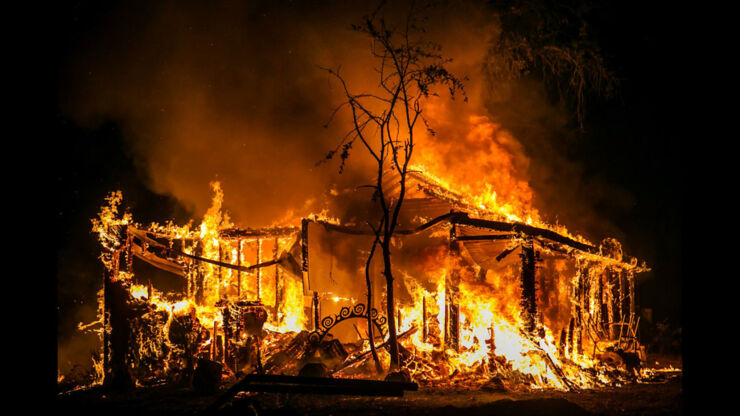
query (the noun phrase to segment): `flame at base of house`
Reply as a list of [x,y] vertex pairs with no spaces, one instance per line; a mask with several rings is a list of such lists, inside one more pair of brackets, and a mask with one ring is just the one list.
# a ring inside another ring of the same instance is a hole
[[[103,347],[96,364],[97,378],[94,384],[143,385],[192,380],[210,364],[222,381],[250,373],[327,376],[339,378],[383,378],[390,369],[388,322],[396,323],[402,374],[427,388],[486,387],[506,390],[556,389],[569,391],[641,381],[654,376],[654,371],[644,368],[645,353],[638,340],[634,284],[635,275],[648,269],[633,258],[626,261],[618,241],[606,238],[598,247],[580,237],[543,224],[511,222],[492,213],[470,208],[461,197],[428,177],[417,173],[394,246],[395,276],[395,316],[386,316],[385,280],[380,280],[380,265],[365,262],[371,230],[322,215],[299,219],[292,224],[260,229],[237,228],[222,210],[223,194],[216,183],[213,203],[199,227],[155,224],[145,227],[133,221],[131,213],[118,213],[123,195],[113,192],[92,225],[103,247],[101,259],[106,269],[104,287],[99,296],[99,321],[79,328],[98,331]],[[151,271],[167,272],[169,284],[158,288]],[[378,365],[373,358],[371,342],[377,351]],[[372,304],[367,304],[368,289],[372,295]],[[370,285],[365,285],[366,268]]]

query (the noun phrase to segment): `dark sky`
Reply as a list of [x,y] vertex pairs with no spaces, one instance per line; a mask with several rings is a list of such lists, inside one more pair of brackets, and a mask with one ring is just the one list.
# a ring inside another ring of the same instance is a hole
[[[671,28],[660,5],[646,6],[640,2],[602,2],[591,22],[597,39],[610,65],[622,80],[616,96],[610,100],[596,99],[590,102],[585,122],[585,133],[576,133],[558,142],[560,155],[576,166],[584,194],[578,197],[589,202],[591,211],[596,212],[623,243],[628,254],[646,261],[653,271],[640,276],[637,287],[639,304],[653,309],[657,320],[668,319],[678,327],[682,318],[682,221],[683,179],[680,148],[667,127],[673,123],[676,95],[672,69],[678,64],[670,46]],[[137,35],[152,29],[144,15],[156,14],[155,7],[140,2],[126,8],[121,4],[84,1],[69,3],[59,10],[56,55],[58,95],[54,123],[61,162],[53,178],[57,192],[58,316],[60,341],[67,338],[77,322],[94,320],[95,294],[102,271],[97,257],[99,246],[90,232],[90,219],[94,217],[108,192],[121,189],[138,222],[173,220],[183,222],[197,209],[164,192],[151,176],[141,151],[153,138],[131,140],[132,130],[125,111],[101,113],[92,124],[70,107],[76,86],[69,76],[70,61],[83,60],[72,64],[73,73],[81,72],[86,62],[117,62],[114,57],[123,50],[135,50],[138,42],[157,41]],[[279,24],[287,33],[305,24],[289,6],[294,3],[300,11],[310,11],[317,2],[284,2],[285,7],[272,9],[264,3],[256,7],[266,9],[245,23],[270,27]],[[126,73],[146,72],[151,60],[166,63],[166,57],[127,55],[127,59],[137,59]],[[324,108],[308,109],[297,86],[298,96],[290,108],[309,120],[319,114],[327,114]],[[538,151],[536,142],[523,140],[533,163],[548,164],[546,152]],[[96,41],[101,33],[111,36],[117,46],[101,47]],[[337,10],[337,22],[344,22],[339,17],[353,13],[352,7]],[[323,18],[332,21],[331,8],[319,8]],[[228,65],[230,60],[217,57],[214,65]],[[83,346],[70,345],[71,354],[79,354]],[[558,209],[567,209],[568,202],[559,200]],[[266,88],[276,88],[274,81],[268,80]],[[250,44],[250,48],[262,47],[261,41]],[[282,49],[284,40],[272,39]],[[206,32],[215,28],[196,28]],[[136,18],[118,18],[118,14]],[[106,27],[111,21],[119,24]]]

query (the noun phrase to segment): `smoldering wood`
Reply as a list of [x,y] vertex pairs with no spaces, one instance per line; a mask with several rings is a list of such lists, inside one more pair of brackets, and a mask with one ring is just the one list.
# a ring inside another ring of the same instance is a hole
[[[372,351],[369,349],[365,351],[343,363],[343,364],[332,372],[336,373],[342,370],[367,358],[369,358]],[[410,329],[403,333],[399,334],[397,338],[399,341],[415,333],[417,330],[416,326],[412,326]],[[389,349],[389,341],[386,341],[375,347],[376,349],[383,348]]]
[[338,395],[371,396],[401,397],[405,391],[417,391],[419,386],[415,383],[369,380],[341,379],[318,377],[300,377],[281,375],[251,374],[246,376],[232,387],[209,406],[206,413],[214,412],[230,400],[238,393],[243,391],[254,392],[271,392]]

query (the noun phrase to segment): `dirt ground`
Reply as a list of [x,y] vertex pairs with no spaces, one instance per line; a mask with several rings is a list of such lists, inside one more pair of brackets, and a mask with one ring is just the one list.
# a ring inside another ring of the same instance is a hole
[[[463,415],[467,416],[492,415],[683,415],[683,382],[681,374],[658,382],[569,393],[556,391],[516,392],[499,392],[483,390],[468,390],[446,391],[422,389],[397,398],[355,397],[331,395],[310,395],[275,393],[253,394],[242,393],[219,410],[218,415],[332,415],[336,416],[405,415]],[[192,389],[160,386],[139,389],[126,393],[105,393],[99,388],[78,391],[57,395],[56,409],[64,414],[95,414],[101,416],[124,414],[132,416],[185,414],[192,415],[201,414],[219,395],[197,395]],[[678,368],[681,362],[664,357],[655,367],[670,365]]]

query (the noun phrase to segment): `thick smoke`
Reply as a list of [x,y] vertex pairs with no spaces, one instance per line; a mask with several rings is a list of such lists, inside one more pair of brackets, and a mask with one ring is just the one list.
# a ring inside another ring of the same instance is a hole
[[[154,192],[173,195],[199,217],[210,204],[209,180],[221,180],[226,196],[226,205],[238,223],[254,226],[268,225],[290,213],[305,214],[320,207],[327,190],[333,186],[342,188],[364,182],[353,176],[361,173],[366,161],[361,151],[351,156],[349,172],[338,176],[336,162],[315,166],[336,145],[349,127],[346,113],[326,128],[322,127],[341,98],[339,86],[321,67],[340,67],[350,86],[361,92],[373,87],[376,79],[367,38],[350,30],[350,25],[372,10],[374,6],[306,2],[283,8],[269,4],[191,5],[168,3],[155,5],[127,3],[109,13],[89,36],[81,40],[63,70],[62,106],[82,124],[92,127],[107,119],[118,120],[125,130],[128,142]],[[468,89],[472,92],[479,90],[479,67],[487,47],[485,22],[471,22],[474,6],[442,5],[432,11],[428,24],[430,36],[444,46],[443,53],[455,59],[450,68],[470,78]],[[389,10],[389,15],[402,15],[406,5]],[[479,105],[473,99],[468,107]]]

